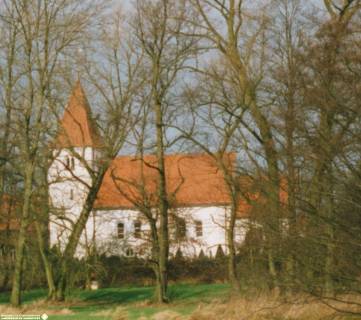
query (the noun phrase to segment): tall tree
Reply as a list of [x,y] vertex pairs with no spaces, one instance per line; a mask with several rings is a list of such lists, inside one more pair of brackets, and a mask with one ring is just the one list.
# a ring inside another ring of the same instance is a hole
[[[335,233],[335,219],[336,201],[335,197],[338,162],[345,150],[341,147],[346,141],[348,134],[354,123],[355,119],[353,115],[357,107],[352,88],[356,79],[355,74],[349,69],[349,54],[355,44],[353,35],[354,31],[353,17],[360,9],[361,3],[357,1],[342,1],[338,4],[325,0],[324,3],[330,18],[320,23],[315,40],[308,43],[304,58],[305,71],[303,79],[304,97],[306,105],[306,112],[310,115],[306,124],[305,133],[311,148],[312,159],[308,159],[310,177],[307,198],[307,209],[318,229],[321,225],[322,232],[318,238],[319,230],[314,234],[315,240],[321,244],[320,250],[324,253],[324,284],[323,288],[326,295],[330,295],[334,293],[335,248],[336,244]],[[308,80],[313,76],[312,86]],[[353,59],[357,59],[357,55],[353,55]]]
[[[279,228],[280,206],[279,192],[280,188],[279,157],[275,135],[273,129],[273,120],[271,116],[271,107],[262,98],[261,84],[264,79],[265,66],[267,62],[265,53],[266,45],[267,19],[261,16],[254,18],[248,14],[243,1],[239,0],[229,0],[215,3],[205,0],[191,0],[192,4],[199,14],[201,20],[197,23],[198,31],[192,36],[199,36],[225,60],[232,86],[232,90],[236,91],[239,98],[237,106],[246,112],[249,120],[242,122],[242,126],[248,130],[250,134],[261,147],[266,166],[265,171],[267,178],[263,183],[263,191],[269,202],[269,213],[265,218],[264,222],[267,246],[269,271],[275,285],[277,284],[277,273],[275,261],[275,250],[279,244],[277,236]],[[251,25],[254,27],[254,31],[247,35]]]
[[236,221],[240,211],[240,201],[247,201],[247,197],[241,181],[242,175],[246,170],[238,165],[238,157],[242,148],[239,142],[239,133],[244,117],[244,112],[238,105],[237,93],[232,93],[229,84],[230,79],[227,73],[227,68],[222,60],[215,59],[204,66],[190,67],[196,76],[197,84],[193,83],[184,93],[184,104],[189,106],[188,113],[183,122],[174,124],[174,128],[180,132],[182,138],[188,141],[196,149],[207,154],[223,175],[230,202],[230,208],[227,214],[227,222],[224,226],[227,235],[228,259],[228,275],[230,284],[235,292],[239,292],[241,288],[236,263],[236,246],[235,241]]
[[[16,82],[16,76],[14,71],[15,67],[15,53],[16,43],[15,39],[18,32],[15,25],[8,25],[5,20],[0,20],[2,32],[1,35],[1,43],[0,50],[3,62],[0,68],[0,90],[1,94],[0,111],[1,118],[0,123],[0,205],[1,223],[9,224],[12,218],[14,218],[12,210],[8,211],[11,207],[7,206],[15,199],[15,194],[11,192],[16,184],[15,171],[12,165],[14,154],[14,148],[12,142],[14,138],[14,132],[11,130],[14,112],[12,103],[14,92],[14,86]],[[3,282],[2,286],[6,288],[10,279],[11,261],[9,248],[10,238],[10,233],[8,230],[6,245],[7,249],[4,253],[4,257],[8,262],[4,261],[3,278]],[[11,199],[8,198],[9,194],[11,194]]]
[[132,24],[134,29],[136,42],[145,55],[145,76],[149,84],[149,103],[154,120],[155,150],[157,160],[158,190],[159,229],[158,234],[159,244],[157,282],[157,298],[159,302],[168,302],[167,292],[168,274],[169,238],[168,224],[169,214],[169,201],[166,183],[166,170],[164,160],[167,145],[166,140],[167,125],[165,121],[171,105],[175,105],[172,99],[172,92],[176,80],[192,54],[196,41],[191,37],[184,37],[183,32],[190,27],[187,21],[189,19],[186,1],[173,1],[163,0],[151,1],[139,0],[136,4],[136,16]]
[[[64,163],[70,179],[75,178],[80,187],[85,191],[85,198],[81,205],[81,209],[78,215],[73,218],[67,239],[64,244],[60,259],[60,269],[56,277],[56,292],[53,298],[60,301],[65,299],[69,275],[73,259],[90,215],[91,215],[96,198],[104,177],[113,160],[126,145],[130,130],[136,125],[140,115],[140,110],[137,98],[138,91],[142,90],[143,80],[139,76],[141,70],[142,53],[137,52],[133,47],[128,38],[121,33],[123,26],[123,19],[121,13],[117,11],[104,17],[97,34],[93,34],[94,45],[86,46],[86,50],[81,51],[84,56],[78,62],[78,68],[85,75],[96,94],[94,99],[97,103],[96,108],[101,112],[98,120],[91,119],[93,130],[102,134],[96,133],[97,142],[95,147],[98,153],[97,157],[89,161],[81,150],[72,146],[70,132],[62,131],[67,146],[67,150],[86,172],[85,176],[76,174],[76,169]],[[74,92],[80,103],[85,105],[86,109],[90,108],[84,91],[79,82]]]
[[[38,2],[35,6],[31,2],[19,0],[20,1],[4,1],[1,5],[1,19],[7,34],[11,35],[10,40],[6,49],[8,53],[5,68],[7,75],[6,98],[6,110],[12,110],[13,128],[15,128],[17,137],[16,144],[19,155],[22,159],[21,172],[23,179],[23,195],[21,219],[16,249],[16,255],[11,298],[11,302],[15,307],[20,304],[20,295],[23,270],[22,269],[27,230],[30,220],[30,208],[33,189],[33,181],[38,161],[38,152],[45,140],[49,127],[44,125],[44,120],[49,118],[49,98],[52,94],[52,86],[59,73],[59,62],[68,47],[76,41],[78,36],[86,24],[86,5],[80,10],[77,1],[62,2],[48,1]],[[7,111],[8,117],[11,111]]]
[[300,142],[300,131],[304,123],[301,111],[302,110],[300,86],[300,72],[302,65],[299,60],[299,54],[302,44],[302,34],[300,30],[304,29],[307,34],[306,26],[301,23],[302,14],[301,9],[302,9],[301,2],[297,0],[274,0],[275,11],[271,14],[275,16],[272,31],[274,43],[271,49],[274,55],[273,63],[270,72],[272,76],[269,87],[270,94],[274,96],[275,105],[277,105],[277,111],[275,115],[280,121],[276,129],[277,135],[280,142],[280,161],[281,165],[284,169],[282,175],[287,185],[280,186],[287,192],[287,216],[289,227],[284,243],[283,263],[284,267],[283,273],[286,287],[290,289],[295,285],[297,245],[299,245],[299,234],[298,227],[299,219],[298,215],[299,211],[298,205],[300,199],[298,181],[298,173],[302,163],[302,159],[304,148]]

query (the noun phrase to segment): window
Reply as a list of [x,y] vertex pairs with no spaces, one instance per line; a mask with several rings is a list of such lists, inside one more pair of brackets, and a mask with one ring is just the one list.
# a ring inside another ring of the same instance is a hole
[[196,222],[195,220],[195,229],[196,237],[202,237],[203,235],[203,229],[202,222],[197,220]]
[[181,218],[177,218],[176,223],[176,238],[179,239],[184,239],[186,236],[186,224],[185,219]]
[[66,160],[66,168],[69,168],[70,166],[70,159],[67,155]]
[[70,191],[70,200],[73,200],[74,198],[74,193],[72,188]]
[[75,161],[74,157],[72,157],[66,156],[65,163],[65,167],[72,170],[75,168]]
[[74,169],[75,167],[75,160],[73,156],[71,159],[71,169]]
[[139,221],[135,221],[134,224],[134,237],[138,239],[142,238],[141,237],[141,222]]
[[117,228],[117,233],[118,239],[124,239],[124,223],[118,223]]
[[125,252],[125,255],[128,257],[133,257],[134,256],[134,252],[132,248],[127,248]]

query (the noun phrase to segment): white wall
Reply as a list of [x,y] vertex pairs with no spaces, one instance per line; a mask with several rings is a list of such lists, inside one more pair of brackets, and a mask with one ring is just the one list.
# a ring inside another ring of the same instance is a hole
[[[96,242],[99,251],[110,255],[115,254],[124,255],[127,248],[132,248],[135,253],[141,256],[147,256],[150,252],[150,228],[143,215],[133,210],[98,210],[95,215],[96,223]],[[218,246],[221,245],[225,253],[227,253],[225,223],[227,219],[227,209],[220,207],[191,207],[177,210],[177,217],[183,217],[186,221],[186,240],[178,240],[174,239],[174,228],[172,223],[170,223],[170,236],[172,239],[170,249],[170,254],[175,255],[179,247],[184,256],[191,257],[198,256],[201,250],[208,256],[215,256]],[[247,221],[244,219],[237,221],[236,241],[240,244],[244,241],[247,228]],[[142,221],[142,239],[134,239],[134,222],[138,220]],[[124,239],[118,239],[117,234],[117,226],[119,222],[124,223],[125,231]],[[197,238],[195,221],[202,221],[202,236]],[[93,228],[89,224],[89,229]]]
[[[48,172],[49,192],[50,201],[52,206],[52,211],[50,217],[49,229],[50,231],[50,246],[59,245],[63,250],[72,229],[72,224],[76,222],[83,207],[88,191],[88,187],[91,183],[91,178],[84,164],[72,154],[69,150],[64,149],[60,151],[54,151],[55,159],[50,167]],[[94,155],[91,147],[84,148],[74,148],[74,151],[91,166],[95,165],[93,159]],[[84,248],[85,242],[88,242],[88,237],[83,237],[83,243],[78,249],[78,254],[82,255]],[[69,159],[70,168],[67,168],[67,159]],[[92,234],[92,229],[86,232]],[[74,162],[74,167],[72,167],[72,158]]]

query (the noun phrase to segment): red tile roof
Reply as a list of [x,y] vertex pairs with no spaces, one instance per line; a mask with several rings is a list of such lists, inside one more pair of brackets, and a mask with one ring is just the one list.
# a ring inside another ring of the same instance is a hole
[[[172,206],[177,207],[206,206],[228,206],[230,202],[228,191],[223,174],[218,168],[214,160],[209,156],[205,154],[177,154],[173,155],[166,155],[165,160],[166,178],[167,190]],[[157,203],[157,180],[156,157],[152,155],[146,155],[143,160],[132,156],[125,156],[117,157],[112,163],[105,176],[95,204],[95,209],[135,209],[137,205],[143,205],[146,198],[151,207]],[[248,216],[251,206],[246,200],[240,199],[238,217]],[[241,183],[241,187],[249,189],[252,183],[250,178],[243,176]],[[235,153],[228,153],[226,162],[231,166],[235,159]],[[257,196],[251,195],[252,200],[256,200]]]
[[58,148],[77,147],[83,147],[87,146],[94,147],[101,147],[102,143],[95,123],[91,117],[91,111],[83,88],[79,80],[77,81],[65,110],[64,115],[60,123],[59,130],[56,140],[56,144]]
[[[205,154],[176,154],[174,155],[166,155],[165,159],[166,181],[168,195],[171,199],[171,205],[175,207],[208,206],[226,206],[230,204],[230,199],[224,177],[213,159]],[[152,155],[146,155],[143,160],[132,156],[122,156],[114,159],[103,180],[95,205],[95,209],[135,209],[137,205],[144,205],[146,199],[151,207],[157,203],[157,181],[156,157]],[[254,201],[262,205],[266,202],[265,197],[258,192],[252,189],[252,178],[245,176],[240,178],[242,190],[249,200]],[[249,215],[253,206],[243,197],[239,203],[238,217],[245,217]],[[280,191],[280,200],[284,205],[287,201],[287,193],[283,187]],[[235,160],[235,153],[229,153],[227,161],[230,167]]]
[[[229,202],[226,188],[222,174],[210,157],[204,154],[178,154],[174,155],[166,155],[165,160],[166,180],[167,190],[170,197],[174,194],[173,205],[178,206],[217,205],[227,204]],[[103,184],[100,189],[96,203],[96,208],[133,208],[135,203],[140,203],[143,199],[140,189],[143,186],[150,203],[154,204],[157,200],[157,180],[156,157],[152,155],[146,155],[143,160],[130,156],[117,157],[112,163],[104,178]],[[233,154],[228,154],[231,159]]]

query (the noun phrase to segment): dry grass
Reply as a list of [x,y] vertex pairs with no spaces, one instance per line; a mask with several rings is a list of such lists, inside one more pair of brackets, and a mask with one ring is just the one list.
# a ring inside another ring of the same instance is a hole
[[343,302],[332,301],[321,301],[312,297],[307,297],[303,296],[287,299],[277,296],[260,296],[250,299],[240,298],[234,299],[227,303],[213,303],[209,305],[200,305],[196,311],[187,319],[192,320],[216,320],[220,319],[227,320],[278,320],[282,319],[287,320],[331,320],[346,319],[345,313],[338,312],[338,310],[345,310],[357,313],[361,316],[361,306],[353,305],[346,303],[353,300],[343,297]]
[[[321,301],[313,297],[307,296],[295,296],[291,298],[285,298],[276,294],[272,295],[261,295],[256,297],[244,298],[235,298],[225,303],[224,300],[214,300],[210,303],[205,303],[199,304],[196,310],[189,316],[184,316],[170,309],[161,311],[155,314],[150,318],[143,316],[140,320],[220,320],[218,319],[227,320],[341,320],[346,319],[346,315],[336,309],[360,312],[361,319],[361,306],[348,304],[352,301],[360,303],[352,297],[343,296],[340,300],[343,302],[331,301]],[[98,316],[108,317],[114,320],[128,320],[126,310],[120,306],[119,308],[102,311],[95,314]],[[326,304],[331,303],[333,308]],[[144,306],[149,306],[148,301]],[[143,306],[139,303],[140,308]]]
[[148,299],[146,300],[145,300],[133,303],[132,306],[141,308],[143,307],[147,307],[155,304],[150,300]]
[[164,311],[157,313],[151,317],[151,320],[181,320],[185,319],[178,313],[173,311],[167,310],[168,311]]
[[113,312],[111,318],[113,320],[127,320],[128,318],[128,314],[127,310],[123,307],[117,307]]
[[[198,304],[195,311],[189,316],[185,316],[173,310],[173,307],[181,307],[182,303],[168,305],[168,309],[160,311],[149,318],[144,316],[140,319],[145,320],[228,320],[334,320],[361,319],[361,297],[351,296],[353,295],[339,297],[335,299],[321,300],[317,298],[303,295],[288,297],[286,298],[276,293],[256,296],[240,297],[227,301],[223,299],[215,299],[210,302],[205,302]],[[39,300],[17,309],[7,305],[0,305],[0,314],[33,314],[64,315],[64,316],[73,314],[69,307],[77,302],[73,301],[65,304],[54,310],[54,304],[45,300]],[[95,316],[113,320],[128,320],[128,311],[129,305],[115,307],[97,312]],[[139,309],[156,306],[148,301],[142,301],[132,305]],[[340,311],[349,311],[348,315]],[[359,315],[352,317],[352,312]],[[185,303],[184,308],[190,308]],[[156,305],[157,309],[161,306]]]
[[125,307],[118,307],[114,309],[109,309],[100,311],[94,314],[96,316],[100,317],[109,318],[113,320],[128,320],[128,313]]
[[109,309],[100,311],[94,314],[96,316],[107,318],[109,318],[113,320],[128,320],[128,313],[126,308],[120,306],[114,309]]

